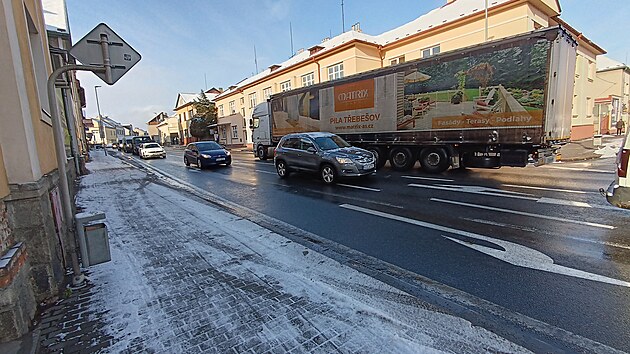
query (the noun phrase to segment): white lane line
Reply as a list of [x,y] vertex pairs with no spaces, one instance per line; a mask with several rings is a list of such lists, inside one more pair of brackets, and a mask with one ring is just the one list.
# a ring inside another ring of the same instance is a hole
[[522,194],[516,192],[496,190],[497,189],[486,189],[485,187],[477,186],[450,186],[430,185],[412,184],[408,184],[409,187],[433,189],[455,192],[471,193],[476,194],[494,196],[511,198],[529,200],[534,201],[538,201],[538,198],[532,197],[528,197],[523,195],[505,194],[503,193],[509,193]]
[[372,188],[360,186],[352,185],[337,183],[338,186],[341,186],[345,187],[358,189],[370,191],[376,192],[380,192],[382,190],[378,189]]
[[262,170],[259,170],[257,169],[254,171],[262,173],[272,174],[274,175],[278,173],[274,172]]
[[400,176],[403,178],[412,179],[416,179],[434,181],[448,182],[452,182],[455,180],[451,179],[434,178],[430,177],[412,176]]
[[595,192],[591,192],[575,190],[561,189],[542,187],[531,186],[519,185],[507,184],[503,184],[503,186],[509,187],[520,188],[529,189],[542,190],[553,191],[571,193],[582,194],[597,193]]
[[[591,204],[583,202],[543,197],[527,197],[527,194],[484,187],[482,186],[468,186],[446,185],[432,185],[408,184],[409,187],[443,190],[453,192],[457,192],[468,193],[491,196],[510,198],[534,201],[538,203],[569,206],[600,209],[615,211],[623,211],[623,209],[608,205]],[[512,195],[514,194],[524,194],[522,195]],[[514,193],[512,194],[505,194],[507,193]]]
[[585,172],[604,173],[612,174],[616,171],[610,170],[588,169],[584,168],[576,168],[560,166],[547,166],[547,168],[561,169],[565,170],[569,170]]
[[543,253],[527,247],[514,243],[477,234],[408,218],[348,204],[342,204],[340,207],[351,210],[406,223],[461,236],[493,243],[504,250],[497,249],[475,244],[451,237],[442,235],[445,238],[464,246],[478,251],[494,258],[498,259],[516,266],[584,279],[615,285],[630,287],[630,282],[624,281],[555,264],[552,258]]
[[614,226],[596,223],[574,220],[556,217],[513,210],[500,208],[481,205],[468,203],[442,199],[436,198],[430,198],[431,201],[439,202],[481,209],[494,211],[514,214],[533,217],[541,219],[545,219],[577,224],[608,229],[615,229]]

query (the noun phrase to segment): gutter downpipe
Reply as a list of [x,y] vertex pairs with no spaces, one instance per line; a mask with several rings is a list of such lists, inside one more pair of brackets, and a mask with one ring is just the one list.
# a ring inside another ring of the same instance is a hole
[[54,70],[48,79],[47,86],[47,90],[50,107],[56,156],[59,174],[61,198],[63,213],[65,219],[66,229],[68,233],[72,234],[72,242],[69,249],[73,271],[73,285],[77,286],[82,284],[85,278],[81,271],[78,260],[76,249],[76,239],[74,219],[66,166],[67,160],[64,142],[63,130],[56,98],[55,86],[55,82],[59,75],[67,71],[76,70],[98,72],[106,72],[106,67],[101,67],[78,65],[65,65]]

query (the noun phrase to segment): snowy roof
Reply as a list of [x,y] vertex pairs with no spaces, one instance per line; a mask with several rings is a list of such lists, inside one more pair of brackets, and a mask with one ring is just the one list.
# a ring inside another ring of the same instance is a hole
[[[329,51],[334,48],[354,40],[359,40],[380,45],[386,45],[445,24],[459,20],[461,18],[485,11],[485,0],[456,0],[431,11],[404,25],[376,36],[370,35],[356,31],[349,31],[318,44],[322,48],[316,55]],[[251,77],[247,78],[220,94],[217,98],[221,98],[230,94],[236,91],[240,88],[264,78],[272,73],[292,66],[304,61],[312,56],[309,50],[306,50],[295,55],[286,61],[282,63],[273,71],[269,68]],[[490,9],[514,0],[489,0],[488,5]]]
[[45,22],[47,31],[60,32],[69,34],[70,32],[67,15],[66,6],[66,0],[43,0],[42,2],[44,17]]
[[598,56],[596,60],[596,62],[597,70],[600,71],[616,69],[622,69],[627,67],[627,65],[625,64],[612,59],[605,56]]
[[192,93],[179,93],[175,107],[175,109],[177,109],[196,100],[198,96],[198,94]]

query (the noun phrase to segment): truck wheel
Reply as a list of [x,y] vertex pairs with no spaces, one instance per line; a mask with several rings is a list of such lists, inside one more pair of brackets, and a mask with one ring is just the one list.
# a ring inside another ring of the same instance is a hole
[[449,165],[448,156],[445,150],[442,148],[431,147],[433,148],[426,148],[421,151],[420,158],[419,160],[422,168],[425,172],[432,173],[440,173],[448,169]]
[[259,145],[257,149],[257,155],[259,159],[260,160],[262,161],[267,160],[267,150],[263,145]]
[[390,158],[390,164],[395,170],[404,171],[408,170],[412,168],[415,162],[412,151],[408,148],[395,148],[391,151]]
[[285,162],[281,160],[279,160],[278,162],[277,160],[276,167],[277,173],[279,176],[279,177],[283,179],[288,177],[289,173],[287,166]]
[[383,149],[378,147],[369,147],[371,148],[366,149],[375,155],[376,159],[376,168],[378,169],[382,168],[385,164],[387,160],[386,155]]
[[334,184],[336,180],[337,174],[336,170],[333,166],[328,164],[324,164],[321,169],[320,171],[321,177],[325,184]]

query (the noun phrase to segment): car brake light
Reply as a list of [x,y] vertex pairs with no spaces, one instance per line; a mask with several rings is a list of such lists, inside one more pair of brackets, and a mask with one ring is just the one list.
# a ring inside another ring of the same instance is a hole
[[627,177],[629,161],[630,157],[630,149],[623,149],[620,153],[620,160],[618,166],[618,176],[621,177]]

